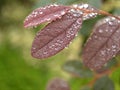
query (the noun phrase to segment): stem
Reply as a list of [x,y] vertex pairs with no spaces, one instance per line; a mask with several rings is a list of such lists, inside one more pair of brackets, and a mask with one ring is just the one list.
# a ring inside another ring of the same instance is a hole
[[113,17],[119,20],[120,20],[120,18],[109,13],[101,10],[99,10],[99,14],[100,14]]
[[120,20],[120,17],[116,16],[113,15],[105,11],[101,10],[94,10],[94,11],[87,9],[81,8],[83,9],[81,9],[77,7],[76,8],[72,6],[70,7],[77,10],[80,10],[86,13],[83,14],[94,13],[96,13],[104,15],[113,17],[119,20]]

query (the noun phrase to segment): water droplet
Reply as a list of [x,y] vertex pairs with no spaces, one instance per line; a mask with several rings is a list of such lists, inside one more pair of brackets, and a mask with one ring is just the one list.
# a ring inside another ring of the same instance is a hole
[[76,4],[74,4],[73,7],[76,8],[79,6]]
[[43,12],[39,12],[39,14],[43,14]]
[[85,4],[83,5],[86,10],[88,8],[88,4]]
[[79,35],[76,34],[75,36],[77,37]]
[[104,31],[100,29],[99,28],[99,33],[102,33]]
[[65,49],[68,49],[68,47],[65,47]]
[[110,51],[109,47],[107,50]]
[[107,22],[110,24],[108,25],[113,25],[113,22],[109,22],[111,21]]
[[34,50],[37,48],[33,47]]
[[77,8],[83,9],[84,7],[84,5],[81,5]]
[[96,34],[94,37],[94,38],[98,38]]
[[61,15],[64,15],[66,13],[63,11],[61,11]]
[[56,14],[53,16],[57,17],[60,15]]
[[43,51],[43,55],[44,53],[46,56],[47,52],[48,51]]
[[55,48],[56,51],[60,49],[59,48]]
[[112,45],[112,48],[116,48],[116,45]]
[[108,32],[110,30],[106,29],[105,31]]
[[103,49],[101,52],[102,55],[105,55],[105,51]]

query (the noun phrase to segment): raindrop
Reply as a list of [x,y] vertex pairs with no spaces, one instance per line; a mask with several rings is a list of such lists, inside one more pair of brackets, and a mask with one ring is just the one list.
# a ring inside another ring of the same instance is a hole
[[84,8],[87,9],[88,8],[88,4],[84,4]]
[[47,51],[45,51],[42,53],[46,55],[47,53]]
[[43,14],[43,12],[39,12],[39,14]]
[[104,31],[100,29],[99,32],[100,33],[102,33]]
[[66,13],[63,11],[61,11],[61,15],[64,15]]
[[113,22],[109,22],[108,21],[109,25],[113,25]]
[[95,34],[94,38],[98,38]]
[[102,53],[100,54],[105,55],[105,51],[104,50],[100,52]]
[[57,48],[55,48],[55,50],[60,50]]
[[116,48],[116,45],[112,45],[112,48]]
[[33,47],[34,50],[37,48]]

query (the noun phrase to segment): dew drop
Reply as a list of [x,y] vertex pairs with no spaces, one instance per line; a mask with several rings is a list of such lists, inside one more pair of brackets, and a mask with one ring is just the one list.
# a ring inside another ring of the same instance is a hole
[[77,37],[79,35],[76,34],[75,36]]
[[109,47],[107,50],[110,51]]
[[79,6],[76,4],[74,4],[73,7],[77,8]]
[[47,51],[44,51],[43,54],[46,55],[47,53]]
[[94,37],[95,39],[98,38],[96,35]]
[[39,12],[39,14],[43,14],[43,12]]
[[110,30],[106,29],[105,31],[108,32]]
[[33,47],[34,50],[37,48]]
[[114,25],[112,24],[114,23],[109,21],[108,24],[110,25]]
[[116,45],[112,45],[112,48],[116,48]]
[[66,13],[63,11],[61,11],[61,15],[64,15]]
[[105,55],[105,51],[104,50],[100,52],[102,53],[100,54]]
[[104,31],[100,29],[99,32],[100,33],[102,33]]
[[68,49],[68,47],[65,47],[65,49]]
[[87,9],[88,8],[88,4],[84,4],[84,8]]
[[55,48],[56,52],[58,49],[59,48]]

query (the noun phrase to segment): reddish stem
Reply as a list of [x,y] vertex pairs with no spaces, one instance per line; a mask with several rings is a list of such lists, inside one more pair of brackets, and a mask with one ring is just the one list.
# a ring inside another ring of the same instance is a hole
[[75,8],[73,9],[84,11],[86,13],[96,13],[104,15],[113,17],[119,20],[120,20],[120,17],[116,16],[113,15],[107,12],[102,10],[98,10],[94,11],[87,9],[81,9],[76,7],[76,8],[72,6],[71,7],[71,8]]

